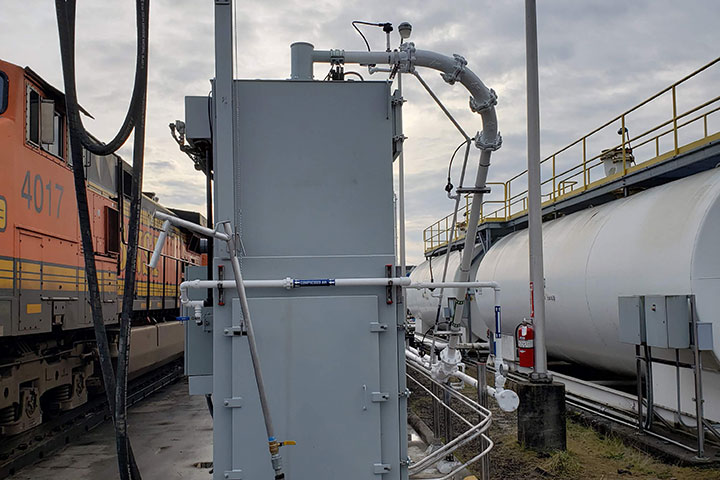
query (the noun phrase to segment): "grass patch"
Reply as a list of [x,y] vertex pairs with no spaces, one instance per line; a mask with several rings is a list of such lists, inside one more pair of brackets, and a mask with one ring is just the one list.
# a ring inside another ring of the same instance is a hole
[[554,453],[543,463],[542,468],[552,475],[560,477],[574,477],[582,471],[582,466],[575,454],[569,451],[559,451]]

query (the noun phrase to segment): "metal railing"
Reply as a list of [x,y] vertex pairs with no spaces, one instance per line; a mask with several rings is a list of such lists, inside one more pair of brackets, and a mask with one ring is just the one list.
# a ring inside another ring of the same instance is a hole
[[[699,103],[693,100],[692,82],[703,76],[719,75],[719,57],[542,160],[543,178],[541,182],[543,207],[608,183],[633,172],[703,146],[720,138],[720,129],[709,126],[708,119],[717,120],[720,116],[711,117],[720,110],[720,95]],[[487,182],[488,186],[500,187],[500,198],[485,200],[482,205],[480,223],[507,221],[527,213],[527,169],[504,182]],[[465,204],[458,212],[458,223],[452,232],[452,215],[445,216],[422,231],[426,254],[464,238],[471,204],[470,196],[466,195]],[[658,114],[653,109],[671,111],[664,121],[631,137],[629,127],[643,124],[643,116],[657,118]],[[678,114],[678,106],[681,102],[680,86],[690,89],[683,98],[695,104]],[[620,135],[620,143],[613,143],[614,134]],[[670,105],[661,105],[666,100]]]

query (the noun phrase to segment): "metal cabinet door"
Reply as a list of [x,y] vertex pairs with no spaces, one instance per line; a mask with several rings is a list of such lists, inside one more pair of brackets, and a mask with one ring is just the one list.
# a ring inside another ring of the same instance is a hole
[[[288,478],[308,479],[312,478],[379,479],[375,472],[381,463],[381,408],[391,408],[396,395],[384,397],[380,382],[380,363],[379,332],[372,326],[378,322],[378,296],[337,296],[333,297],[250,298],[250,306],[264,376],[278,440],[295,440],[297,445],[281,449]],[[233,469],[242,469],[242,478],[272,478],[265,432],[245,335],[232,338],[233,398],[241,398],[240,407],[233,409]],[[334,470],[340,465],[344,466],[342,471]],[[256,461],[267,456],[267,462]]]

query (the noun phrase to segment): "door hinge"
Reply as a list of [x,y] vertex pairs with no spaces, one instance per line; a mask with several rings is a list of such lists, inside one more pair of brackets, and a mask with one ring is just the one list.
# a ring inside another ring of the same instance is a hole
[[388,400],[389,398],[389,393],[383,392],[372,392],[371,396],[372,400],[372,402],[384,402]]
[[242,480],[243,478],[242,474],[242,470],[233,470],[229,471],[225,471],[224,473],[224,477],[225,479],[234,480]]
[[373,332],[383,332],[388,330],[388,326],[387,324],[383,324],[376,322],[371,322],[370,325],[370,331]]
[[225,329],[224,328],[223,334],[226,336],[240,336],[245,335],[245,331],[243,327],[241,326],[232,326]]
[[376,463],[372,465],[374,469],[374,474],[378,474],[380,475],[388,473],[391,469],[391,468],[390,464]]
[[228,408],[241,408],[243,404],[243,398],[241,397],[233,397],[231,398],[226,398],[223,403],[224,406]]

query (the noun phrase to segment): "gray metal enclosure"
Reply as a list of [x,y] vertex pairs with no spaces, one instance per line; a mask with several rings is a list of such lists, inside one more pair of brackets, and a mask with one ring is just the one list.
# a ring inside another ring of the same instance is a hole
[[[234,158],[230,161],[215,149],[215,207],[217,221],[231,220],[242,240],[241,262],[244,279],[385,277],[387,265],[395,264],[392,172],[393,111],[388,82],[234,81],[233,92],[235,109],[233,117]],[[407,455],[403,312],[393,288],[392,303],[388,303],[386,287],[305,287],[292,289],[248,289],[249,303],[271,410],[278,441],[293,440],[298,444],[281,448],[287,479],[407,479]],[[234,289],[216,293],[213,315],[214,478],[273,479],[265,431],[246,336],[226,332],[231,326],[241,326],[242,314]],[[233,278],[225,246],[218,246],[214,266],[214,277]]]

